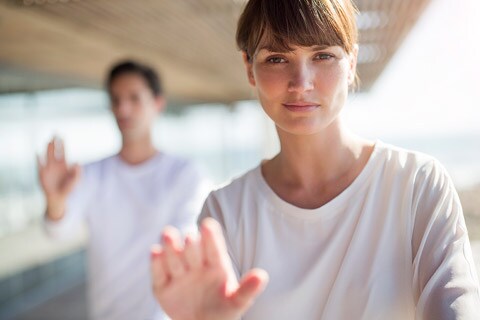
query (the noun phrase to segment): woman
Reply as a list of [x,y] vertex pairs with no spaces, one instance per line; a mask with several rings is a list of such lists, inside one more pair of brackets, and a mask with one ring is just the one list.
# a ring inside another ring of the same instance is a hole
[[281,147],[278,154],[209,196],[203,208],[200,238],[187,236],[183,244],[176,229],[170,228],[163,233],[164,247],[157,246],[152,249],[152,272],[156,299],[173,319],[380,319],[480,319],[480,295],[461,206],[451,181],[442,166],[431,157],[391,146],[378,141],[365,140],[351,133],[343,123],[340,114],[356,75],[357,37],[354,7],[350,1],[334,0],[250,0],[240,18],[237,33],[237,43],[242,51],[249,82],[255,89],[263,109],[275,123]]

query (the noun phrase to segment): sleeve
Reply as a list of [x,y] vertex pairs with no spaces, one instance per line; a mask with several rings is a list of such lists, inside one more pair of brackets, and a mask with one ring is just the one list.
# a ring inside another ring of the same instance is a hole
[[451,180],[443,167],[437,161],[432,161],[422,167],[416,178],[413,199],[414,226],[412,236],[413,264],[413,280],[414,296],[417,305],[416,312],[416,319],[433,319],[437,320],[448,319],[480,319],[480,300],[479,285],[460,201]]
[[212,184],[198,167],[194,165],[188,165],[182,172],[178,184],[178,195],[174,203],[175,217],[172,225],[179,229],[183,233],[196,233],[197,231],[196,222],[206,197],[212,188]]
[[67,200],[64,218],[57,221],[51,221],[45,214],[44,216],[43,223],[46,234],[53,239],[59,239],[63,240],[72,238],[80,232],[82,224],[85,220],[87,208],[91,202],[95,192],[95,184],[94,173],[91,167],[87,166],[82,168],[82,175],[79,181],[72,191]]

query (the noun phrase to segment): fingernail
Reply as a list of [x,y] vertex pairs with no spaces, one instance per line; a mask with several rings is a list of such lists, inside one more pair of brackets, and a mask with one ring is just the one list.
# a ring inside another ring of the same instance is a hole
[[151,252],[151,258],[153,258],[161,255],[162,249],[161,245],[157,244],[155,244],[151,246],[150,254]]

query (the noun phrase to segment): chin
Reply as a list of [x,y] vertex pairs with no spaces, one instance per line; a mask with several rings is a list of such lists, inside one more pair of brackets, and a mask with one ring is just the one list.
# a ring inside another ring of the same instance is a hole
[[291,120],[284,123],[280,123],[276,124],[277,128],[285,132],[292,134],[292,135],[305,136],[316,134],[326,130],[330,124],[325,121],[319,121],[319,119],[312,119],[306,118],[304,119],[296,119],[293,121]]
[[294,136],[309,136],[317,134],[322,132],[322,129],[321,129],[317,127],[289,127],[283,127],[277,126],[277,129]]

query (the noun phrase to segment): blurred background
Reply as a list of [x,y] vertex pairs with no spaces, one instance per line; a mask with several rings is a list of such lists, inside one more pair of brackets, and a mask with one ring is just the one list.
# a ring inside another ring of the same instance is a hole
[[[69,242],[57,243],[45,238],[41,225],[44,203],[38,183],[35,156],[43,153],[49,139],[56,134],[65,140],[67,157],[70,162],[85,163],[117,152],[121,143],[115,123],[109,112],[109,101],[103,90],[104,75],[109,66],[120,59],[133,58],[151,64],[161,72],[169,103],[166,113],[158,118],[154,136],[157,145],[162,150],[194,159],[200,164],[215,183],[220,184],[243,172],[276,153],[278,145],[272,123],[266,118],[247,84],[239,52],[235,48],[234,37],[236,21],[244,5],[245,0],[165,0],[161,1],[107,0],[0,0],[0,319],[86,319],[84,233]],[[480,0],[357,0],[360,37],[359,65],[360,87],[351,97],[344,114],[351,127],[360,135],[431,154],[442,162],[455,182],[463,205],[477,266],[480,272],[480,49]]]

